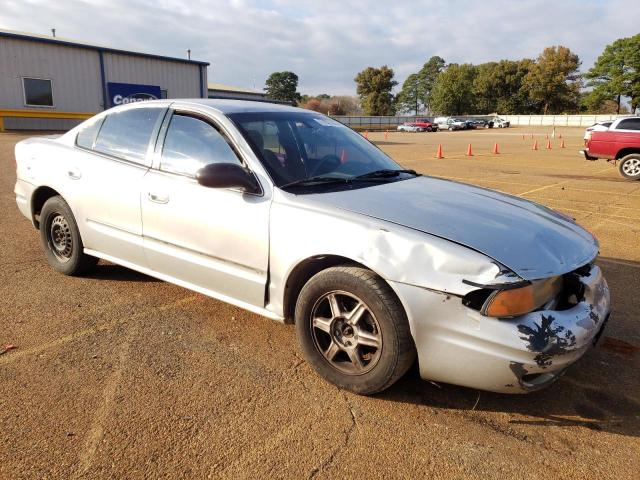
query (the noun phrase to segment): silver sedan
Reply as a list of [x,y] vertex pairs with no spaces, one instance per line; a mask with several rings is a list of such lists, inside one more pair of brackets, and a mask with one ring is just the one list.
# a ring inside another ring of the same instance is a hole
[[599,243],[573,220],[546,207],[494,191],[427,176],[403,168],[361,136],[341,124],[314,112],[270,104],[222,100],[145,101],[104,111],[58,138],[32,138],[16,144],[18,209],[38,228],[45,255],[52,267],[66,275],[82,275],[102,258],[283,322],[294,322],[304,356],[317,372],[332,383],[360,394],[372,394],[393,385],[417,359],[422,378],[499,392],[522,393],[548,386],[597,341],[610,313],[608,286],[595,262]]

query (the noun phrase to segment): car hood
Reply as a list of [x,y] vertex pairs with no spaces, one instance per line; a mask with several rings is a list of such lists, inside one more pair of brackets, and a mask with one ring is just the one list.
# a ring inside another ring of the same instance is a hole
[[485,254],[510,269],[524,279],[531,280],[569,272],[591,261],[598,254],[598,243],[592,235],[567,217],[541,205],[520,198],[479,187],[426,176],[351,190],[299,196],[300,200],[344,210],[390,222],[450,240]]

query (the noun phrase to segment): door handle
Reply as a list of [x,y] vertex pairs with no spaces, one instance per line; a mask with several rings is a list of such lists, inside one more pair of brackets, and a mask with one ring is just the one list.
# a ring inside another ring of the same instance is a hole
[[167,195],[162,195],[156,194],[149,192],[148,195],[149,200],[155,203],[164,204],[168,203],[169,201],[169,196]]
[[81,178],[81,172],[76,168],[72,168],[68,170],[67,174],[69,178],[76,180]]

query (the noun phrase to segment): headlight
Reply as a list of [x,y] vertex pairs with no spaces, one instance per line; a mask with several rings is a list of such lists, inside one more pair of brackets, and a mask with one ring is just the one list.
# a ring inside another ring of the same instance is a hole
[[483,308],[483,313],[488,316],[495,317],[512,317],[524,314],[537,309],[544,305],[556,297],[560,292],[562,288],[562,277],[554,277],[549,279],[533,281],[528,285],[522,287],[503,290],[498,290],[489,296]]

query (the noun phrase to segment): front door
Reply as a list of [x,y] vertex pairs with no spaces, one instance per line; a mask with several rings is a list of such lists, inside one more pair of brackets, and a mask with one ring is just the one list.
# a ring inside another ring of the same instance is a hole
[[211,119],[177,111],[172,113],[162,134],[164,141],[157,154],[158,164],[144,176],[141,199],[144,248],[151,269],[175,282],[227,301],[239,302],[264,308],[268,266],[270,198],[233,189],[207,188],[196,182],[195,175],[198,170],[209,163],[242,163],[231,142]]

